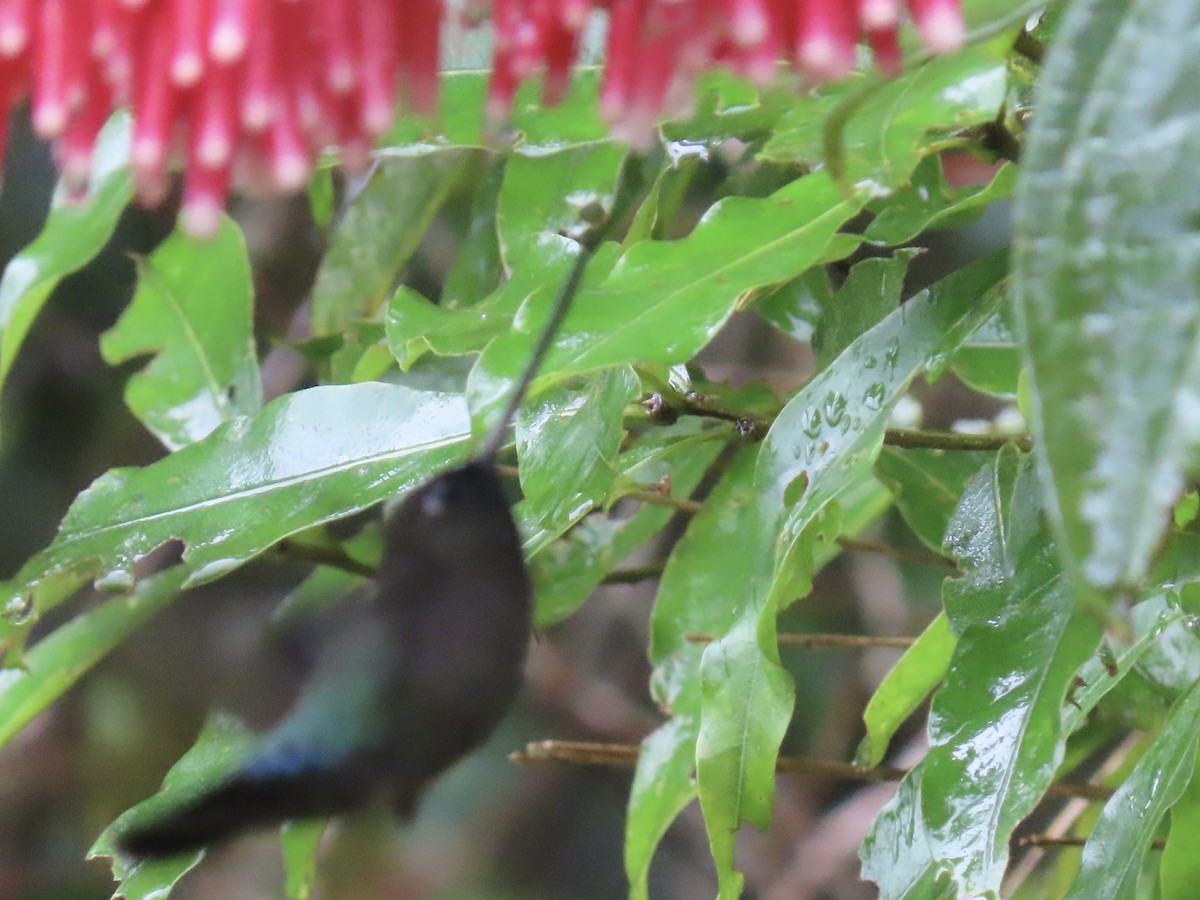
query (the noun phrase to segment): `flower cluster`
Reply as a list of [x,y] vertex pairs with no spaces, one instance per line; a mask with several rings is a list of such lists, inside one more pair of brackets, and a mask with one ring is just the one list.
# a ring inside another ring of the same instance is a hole
[[[111,108],[127,105],[133,110],[134,130],[130,164],[140,201],[155,204],[166,194],[168,164],[179,159],[186,171],[182,218],[188,231],[204,235],[215,228],[233,179],[247,186],[288,193],[304,185],[319,150],[337,146],[348,163],[363,163],[374,140],[389,127],[400,99],[416,114],[436,109],[439,47],[446,12],[442,0],[0,0],[0,130],[13,106],[28,96],[35,133],[52,142],[68,185],[85,186],[92,144]],[[584,27],[595,10],[608,12],[606,63],[600,102],[616,133],[633,142],[646,142],[659,115],[686,108],[695,76],[711,66],[722,66],[761,82],[773,77],[781,59],[815,80],[838,78],[853,69],[859,37],[867,37],[882,68],[894,69],[899,63],[896,35],[902,0],[491,0],[469,0],[468,6],[490,8],[495,55],[486,113],[502,120],[520,83],[541,73],[547,103],[560,98],[567,86]],[[961,0],[906,0],[909,13],[930,50],[947,50],[962,42]]]

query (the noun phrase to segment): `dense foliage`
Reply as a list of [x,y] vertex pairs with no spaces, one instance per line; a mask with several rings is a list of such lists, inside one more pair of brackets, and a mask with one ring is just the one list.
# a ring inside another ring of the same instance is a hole
[[[425,126],[403,121],[383,138],[373,172],[344,202],[341,177],[324,167],[309,186],[314,217],[329,243],[311,295],[311,335],[301,345],[317,381],[264,402],[250,265],[240,227],[226,218],[211,243],[174,234],[138,263],[137,294],[100,346],[110,364],[150,357],[128,380],[126,404],[168,452],[151,465],[110,470],[76,498],[53,541],[0,587],[6,670],[0,682],[0,740],[10,739],[134,630],[188,588],[218,579],[268,551],[321,559],[310,584],[331,603],[358,584],[378,553],[377,522],[350,538],[328,525],[392,498],[465,456],[502,408],[578,247],[575,239],[626,191],[637,209],[599,253],[519,416],[507,462],[517,466],[520,522],[542,628],[570,617],[631,553],[648,546],[665,554],[650,624],[651,694],[666,718],[643,742],[629,800],[624,856],[631,897],[647,897],[650,862],[668,826],[698,798],[723,899],[743,892],[733,846],[743,823],[769,823],[781,750],[806,703],[779,654],[778,616],[807,595],[819,570],[895,508],[909,527],[910,556],[948,556],[941,611],[881,683],[866,709],[858,765],[872,771],[887,759],[891,740],[928,699],[928,750],[878,815],[862,847],[863,874],[887,897],[999,896],[1018,829],[1035,814],[1047,841],[1090,835],[1081,855],[1059,854],[1005,889],[1075,897],[1191,896],[1200,794],[1192,780],[1200,734],[1200,640],[1195,632],[1197,504],[1189,485],[1200,440],[1196,223],[1200,61],[1186,43],[1200,25],[1196,0],[1084,0],[1042,8],[967,2],[968,45],[957,53],[912,63],[895,79],[867,73],[802,94],[710,76],[691,119],[669,123],[649,153],[630,156],[598,119],[594,73],[581,72],[561,107],[543,111],[518,95],[515,147],[497,150],[480,135],[486,73],[446,75],[438,143],[425,141]],[[7,266],[0,288],[0,377],[6,376],[34,320],[60,281],[101,250],[131,195],[128,120],[117,114],[102,131],[86,202],[58,201],[40,237]],[[693,360],[738,312],[753,314],[814,351],[815,374],[786,395],[757,382],[737,387],[706,376]],[[1029,433],[992,422],[981,436],[898,430],[895,418],[915,382],[946,376],[1020,409]],[[979,256],[910,297],[903,291],[914,238],[961,224],[1015,195],[1013,250]],[[420,284],[408,267],[423,234],[456,197],[460,248],[441,284]],[[245,732],[217,718],[167,782],[211,781]],[[148,864],[113,861],[125,897],[158,896],[199,858]],[[287,829],[284,838],[293,896],[307,895],[319,829]],[[115,596],[27,642],[42,617],[90,581]],[[948,184],[940,159],[965,151],[997,164],[983,184]],[[170,540],[187,548],[174,564],[147,575],[137,562]],[[1045,806],[1073,793],[1093,803],[1046,825]],[[658,540],[676,515],[691,517],[676,542]]]

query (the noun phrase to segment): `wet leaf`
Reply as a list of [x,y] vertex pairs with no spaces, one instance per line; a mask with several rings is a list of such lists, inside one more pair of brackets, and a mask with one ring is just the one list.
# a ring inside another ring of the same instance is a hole
[[927,230],[960,228],[974,221],[991,203],[1011,196],[1015,188],[1018,170],[1014,165],[1006,164],[985,184],[953,188],[947,184],[939,160],[929,156],[916,167],[910,184],[896,192],[878,205],[875,218],[864,232],[864,238],[873,243],[884,245],[897,245],[907,243]]
[[315,336],[337,333],[355,319],[368,319],[376,315],[394,289],[398,276],[416,249],[428,225],[460,177],[479,163],[478,151],[454,149],[381,157],[362,191],[339,222],[314,284],[312,299],[312,326]]
[[[631,512],[622,508],[589,516],[573,529],[566,540],[531,546],[530,539],[525,541],[535,593],[534,626],[542,627],[561,620],[576,610],[600,583],[622,560],[661,531],[677,512],[670,507],[648,504],[636,504]],[[627,475],[634,475],[650,484],[657,484],[664,475],[669,477],[672,497],[686,498],[695,488],[703,474],[721,448],[720,444],[699,435],[697,439],[684,439],[665,453],[652,455],[640,462],[631,462],[633,454],[623,455],[620,465]]]
[[[840,227],[860,208],[864,198],[845,200],[826,175],[817,173],[798,179],[765,199],[728,198],[713,206],[688,237],[675,241],[646,241],[631,246],[602,281],[585,281],[535,382],[535,391],[566,377],[609,366],[654,361],[671,363],[689,361],[720,329],[745,291],[791,278],[819,260]],[[513,332],[497,338],[481,356],[467,386],[474,421],[490,422],[517,380],[548,310],[548,297],[538,311],[517,317]]]
[[971,451],[948,451],[932,449],[902,449],[885,445],[880,452],[875,464],[875,473],[890,489],[906,522],[929,549],[940,552],[947,526],[967,484],[980,469],[994,459],[994,453]]
[[1088,900],[1098,897],[1120,899],[1137,897],[1145,860],[1165,815],[1184,793],[1194,773],[1200,730],[1200,685],[1199,681],[1175,702],[1167,720],[1133,770],[1105,806],[1083,850],[1080,872],[1066,900]]
[[59,282],[67,275],[81,268],[100,252],[111,236],[121,214],[133,195],[128,166],[131,127],[128,113],[118,112],[112,116],[101,132],[94,150],[89,194],[82,203],[70,199],[65,188],[60,185],[48,219],[40,235],[9,262],[0,281],[0,386],[6,377],[33,321]]
[[818,369],[825,368],[858,337],[899,307],[909,263],[920,251],[913,249],[899,249],[892,256],[864,260],[853,267],[842,286],[828,301],[813,337]]
[[700,662],[704,645],[686,640],[688,633],[723,634],[733,623],[747,586],[739,564],[741,527],[753,516],[753,474],[758,447],[747,447],[738,453],[671,553],[663,573],[651,619],[650,661],[656,667],[650,690],[659,706],[670,711],[671,718],[643,741],[629,801],[625,842],[625,864],[632,898],[648,898],[648,873],[653,854],[670,824],[697,794],[695,779],[696,743],[700,725]]
[[200,242],[176,231],[147,258],[138,261],[138,285],[131,303],[113,328],[101,337],[101,352],[111,365],[147,354],[154,355],[147,367],[131,376],[124,392],[128,407],[172,451],[204,437],[218,425],[239,415],[254,414],[262,404],[262,391],[253,333],[253,284],[243,236],[232,220],[225,218],[214,238]]
[[623,418],[625,408],[639,390],[639,380],[630,367],[616,367],[596,373],[580,383],[568,383],[554,387],[525,405],[517,416],[516,441],[522,490],[529,509],[544,522],[571,520],[580,506],[595,507],[607,498],[617,477],[616,458],[624,433]]
[[866,88],[840,132],[839,158],[827,161],[853,185],[869,183],[882,192],[905,185],[919,161],[934,151],[949,132],[993,119],[1004,103],[1007,87],[1006,40],[1000,39],[931,60],[888,82],[877,82],[873,76],[859,76],[823,92],[816,104],[797,103],[781,117],[761,154],[764,159],[813,163],[825,159],[825,129],[831,127],[829,116],[843,101]]
[[892,738],[901,725],[916,711],[948,671],[956,640],[945,613],[940,613],[926,628],[879,684],[863,712],[866,733],[856,753],[855,764],[866,769],[882,764]]
[[1142,584],[1200,441],[1200,309],[1195,302],[1200,188],[1190,161],[1200,141],[1193,87],[1200,78],[1200,57],[1180,51],[1180,36],[1200,28],[1200,7],[1190,0],[1084,0],[1071,5],[1046,64],[1018,191],[1013,287],[1018,328],[1032,396],[1030,423],[1061,550],[1077,583],[1109,592]]
[[931,851],[941,866],[948,868],[960,894],[999,892],[1013,829],[1037,805],[1061,762],[1067,735],[1062,726],[1062,709],[1077,670],[1093,654],[1100,636],[1100,622],[1075,608],[1042,512],[1032,460],[1009,447],[999,453],[994,468],[981,471],[968,487],[947,532],[946,545],[962,561],[963,577],[947,582],[943,594],[946,611],[958,640],[945,681],[933,698],[928,725],[930,745],[921,782],[921,807]]
[[[890,410],[918,372],[946,358],[993,309],[988,292],[1007,273],[1006,259],[1001,255],[983,260],[919,294],[859,338],[793,398],[776,419],[760,450],[754,481],[759,522],[743,534],[751,599],[730,632],[707,648],[702,665],[705,690],[701,740],[697,752],[700,795],[723,896],[734,896],[741,880],[732,867],[733,836],[741,821],[766,822],[773,798],[775,759],[791,713],[791,680],[779,664],[775,621],[778,611],[809,590],[814,569],[813,546],[820,534],[832,540],[841,529],[838,500],[873,480],[872,469]],[[710,744],[702,741],[709,728],[715,733]]]
[[420,392],[393,385],[320,386],[288,395],[268,404],[257,416],[233,420],[198,442],[144,468],[115,469],[102,476],[75,500],[51,546],[32,557],[0,593],[3,603],[31,594],[40,612],[90,577],[113,587],[132,586],[134,561],[170,539],[181,539],[186,545],[183,561],[189,586],[220,577],[290,534],[355,512],[400,492],[437,469],[458,461],[466,452],[467,416],[460,396]]

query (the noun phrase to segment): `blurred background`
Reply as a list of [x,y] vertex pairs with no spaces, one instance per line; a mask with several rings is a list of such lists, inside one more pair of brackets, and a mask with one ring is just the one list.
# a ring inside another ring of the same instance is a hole
[[[464,762],[427,795],[416,822],[383,835],[360,826],[334,827],[327,836],[317,896],[603,900],[624,896],[623,822],[632,769],[557,764],[516,766],[506,756],[534,739],[554,738],[636,743],[663,720],[647,694],[646,629],[655,583],[601,587],[580,612],[534,641],[523,699],[485,749]],[[107,864],[85,861],[86,850],[114,817],[156,790],[165,771],[191,744],[205,718],[214,709],[230,711],[261,729],[286,709],[303,673],[293,636],[268,627],[272,612],[306,574],[305,566],[263,560],[178,599],[0,751],[0,898],[106,898],[113,890]],[[0,413],[0,575],[7,578],[49,541],[73,497],[108,468],[150,463],[164,451],[122,405],[123,383],[138,362],[116,369],[102,362],[97,341],[133,295],[133,255],[148,253],[172,228],[171,202],[160,211],[128,210],[104,254],[61,285],[40,315],[12,370]],[[847,898],[875,895],[858,877],[857,845],[892,788],[783,774],[770,831],[747,829],[738,846],[750,898]],[[246,232],[256,276],[258,328],[268,397],[294,389],[311,377],[303,358],[286,343],[305,337],[305,302],[323,247],[304,196],[292,201],[243,203],[233,210]],[[812,596],[789,608],[779,630],[914,636],[938,612],[942,571],[862,551],[847,551],[823,571]],[[797,680],[798,708],[784,752],[848,762],[861,736],[860,709],[901,651],[887,648],[848,651],[784,647],[783,660]],[[696,362],[709,379],[740,384],[763,379],[778,391],[792,391],[813,373],[810,348],[776,332],[754,313],[739,314]],[[27,121],[14,121],[0,210],[0,257],[6,261],[37,234],[46,212],[55,177],[47,150],[31,138]],[[187,898],[278,897],[283,878],[277,837],[268,832],[212,852],[172,895]],[[699,810],[693,805],[667,834],[652,869],[651,897],[684,900],[713,896],[716,887]],[[998,205],[968,229],[925,236],[910,272],[910,292],[1007,241],[1007,210]],[[455,254],[471,198],[454,197],[432,227],[404,280],[432,297]],[[915,388],[925,426],[948,427],[961,418],[991,418],[1003,407],[947,376]],[[735,171],[718,159],[695,185],[679,230],[686,231],[734,175],[766,194],[784,173]],[[891,763],[907,766],[921,756],[921,716],[897,739]],[[868,537],[901,546],[918,544],[894,512]],[[630,565],[662,559],[686,522],[676,521]],[[52,611],[33,639],[96,601],[86,593]],[[836,283],[849,267],[840,263],[831,273]]]

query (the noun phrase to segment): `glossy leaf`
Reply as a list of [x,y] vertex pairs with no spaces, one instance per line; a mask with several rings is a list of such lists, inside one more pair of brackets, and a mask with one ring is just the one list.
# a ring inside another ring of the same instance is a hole
[[[1006,259],[996,255],[967,268],[912,299],[858,339],[793,398],[776,419],[760,450],[755,478],[759,523],[745,533],[748,580],[753,598],[729,633],[709,646],[703,660],[705,699],[697,761],[700,795],[723,896],[733,896],[741,882],[732,867],[733,835],[741,821],[766,822],[773,797],[773,768],[791,712],[791,681],[779,664],[775,620],[778,610],[809,591],[813,569],[812,548],[818,535],[838,535],[838,498],[872,480],[872,467],[890,411],[916,374],[957,347],[994,308],[985,298],[1007,271]],[[725,686],[736,683],[740,696]]]
[[132,375],[125,390],[126,405],[172,451],[204,437],[222,422],[258,411],[263,398],[253,332],[253,288],[244,240],[234,221],[225,218],[213,239],[201,242],[176,231],[147,258],[138,262],[138,282],[134,298],[115,326],[102,336],[101,351],[111,365],[150,353],[154,357],[143,370]]
[[1160,888],[1162,900],[1190,900],[1200,880],[1200,856],[1196,852],[1195,840],[1200,824],[1200,782],[1194,772],[1182,796],[1170,809],[1170,831],[1161,857],[1160,870]]
[[980,215],[989,204],[1013,195],[1019,170],[1012,164],[1004,165],[988,183],[951,188],[946,182],[939,159],[928,157],[916,167],[910,184],[894,193],[878,207],[875,218],[864,232],[864,239],[882,245],[897,245],[909,242],[927,230],[957,228],[968,224]]
[[764,536],[774,544],[773,572],[768,595],[774,608],[807,590],[806,565],[794,566],[799,542],[829,503],[851,484],[869,475],[891,409],[917,373],[944,360],[993,311],[996,298],[991,289],[1007,274],[1007,260],[1002,254],[986,258],[923,291],[855,341],[833,363],[810,382],[790,401],[771,427],[760,456],[756,483],[764,518]]
[[895,794],[878,813],[858,852],[862,861],[862,877],[878,885],[880,900],[947,900],[958,896],[950,882],[949,873],[939,869],[921,813],[921,784],[926,766],[924,761],[913,768],[902,780]]
[[236,720],[224,715],[214,715],[209,720],[194,745],[167,773],[160,791],[125,812],[103,832],[89,852],[89,859],[111,858],[114,878],[120,883],[116,894],[131,900],[152,900],[166,896],[177,881],[204,858],[205,850],[157,860],[141,860],[124,857],[115,848],[121,832],[133,825],[148,821],[200,794],[222,780],[252,749],[257,738]]
[[132,585],[134,561],[170,539],[182,539],[188,587],[221,576],[293,532],[347,515],[394,496],[435,470],[462,459],[468,434],[465,409],[459,396],[412,391],[397,385],[371,384],[317,387],[285,396],[267,405],[258,415],[222,425],[208,437],[146,467],[111,470],[80,495],[67,514],[53,543],[26,563],[16,577],[2,586],[4,603],[32,595],[39,611],[90,577],[114,587]]
[[1014,300],[1032,400],[1030,424],[1051,510],[1070,571],[1080,582],[1108,592],[1142,583],[1200,443],[1200,309],[1194,301],[1200,189],[1189,161],[1200,141],[1193,88],[1200,76],[1200,57],[1180,51],[1180,36],[1200,28],[1200,6],[1190,0],[1084,0],[1071,5],[1042,77],[1017,197]]
[[[567,540],[554,542],[540,552],[525,542],[526,553],[531,555],[530,568],[535,594],[535,627],[542,627],[561,620],[578,608],[606,575],[631,553],[661,531],[676,513],[674,509],[662,505],[640,504],[630,513],[620,511],[589,516],[571,531]],[[682,441],[667,454],[651,456],[642,463],[625,468],[627,473],[634,472],[655,486],[665,476],[669,479],[672,497],[687,498],[722,447],[700,435],[699,439]]]
[[387,311],[387,338],[391,352],[403,370],[407,370],[426,352],[447,356],[465,355],[480,352],[492,340],[510,330],[518,310],[533,296],[552,297],[557,286],[565,279],[578,249],[571,241],[548,240],[531,249],[525,256],[526,263],[503,286],[472,306],[460,307],[432,303],[411,288],[401,286],[389,303]]
[[595,507],[607,498],[617,476],[616,457],[624,434],[623,419],[625,408],[639,390],[639,382],[631,367],[614,367],[597,373],[580,384],[564,384],[547,391],[523,407],[517,419],[516,438],[522,492],[530,509],[544,521],[569,520],[580,506]]
[[[864,198],[844,199],[826,175],[817,172],[790,183],[766,199],[728,198],[714,205],[686,239],[644,242],[631,246],[602,281],[585,283],[573,305],[535,383],[535,391],[565,377],[609,366],[651,361],[671,363],[688,361],[713,337],[735,309],[739,297],[749,289],[789,279],[818,261],[840,227],[860,208]],[[468,394],[474,420],[490,421],[518,378],[547,311],[543,308],[538,315],[519,316],[513,332],[497,339],[484,351],[469,381]]]
[[903,287],[909,264],[919,251],[912,249],[900,249],[891,256],[864,260],[853,267],[842,286],[829,300],[813,337],[818,369],[825,368],[858,337],[899,307]]
[[746,590],[745,577],[735,558],[740,556],[739,536],[745,523],[757,514],[753,507],[753,475],[758,447],[747,447],[737,454],[671,553],[663,573],[651,619],[650,660],[656,668],[651,688],[656,703],[671,714],[671,718],[643,741],[629,801],[625,840],[625,864],[632,898],[648,898],[648,872],[654,852],[669,826],[697,793],[694,772],[700,720],[700,661],[704,646],[686,639],[688,633],[723,634],[733,623]]
[[976,390],[1007,397],[1015,397],[1018,392],[1021,366],[1018,342],[1011,330],[1006,312],[1010,308],[1008,303],[1002,303],[1000,311],[984,323],[980,328],[955,354],[950,363],[950,367],[959,378]]
[[626,153],[624,148],[609,140],[569,147],[553,152],[522,153],[519,149],[509,159],[498,201],[497,218],[501,255],[507,270],[513,273],[526,264],[525,256],[549,235],[577,237],[609,207],[618,171]]
[[1066,900],[1089,900],[1098,896],[1120,900],[1137,897],[1145,859],[1158,832],[1159,825],[1173,804],[1182,796],[1193,776],[1200,733],[1200,683],[1196,683],[1175,703],[1165,724],[1132,771],[1105,806],[1084,848],[1079,875]]
[[497,210],[500,190],[504,181],[506,158],[500,157],[479,162],[482,171],[474,191],[468,228],[442,287],[441,306],[454,309],[473,304],[487,296],[500,285],[503,272],[497,227]]
[[3,669],[0,673],[0,744],[6,743],[36,716],[70,688],[111,650],[151,617],[171,602],[180,590],[184,574],[181,568],[173,568],[142,581],[129,594],[111,599],[60,626],[40,640],[22,656],[22,668]]
[[81,202],[73,200],[64,186],[58,188],[48,220],[37,238],[9,262],[0,281],[0,387],[4,381],[35,318],[59,282],[67,275],[81,268],[100,251],[112,235],[120,216],[133,195],[128,166],[131,128],[129,115],[120,112],[113,115],[101,131],[93,156],[89,195]]
[[958,640],[946,680],[933,699],[928,726],[930,746],[921,783],[921,808],[933,855],[949,869],[960,893],[999,892],[1013,829],[1038,803],[1062,759],[1066,736],[1062,726],[1062,709],[1077,670],[1094,652],[1100,636],[1100,622],[1075,608],[1040,507],[1032,462],[1010,447],[999,453],[994,469],[984,469],[969,485],[947,534],[946,546],[962,560],[963,578],[947,582],[943,595],[946,611]]
[[967,484],[980,469],[994,458],[994,454],[975,451],[947,451],[931,449],[903,449],[887,446],[881,450],[875,464],[875,473],[890,489],[905,520],[921,540],[932,550],[940,552],[947,526]]
[[[905,185],[920,159],[938,149],[938,142],[947,132],[994,119],[1004,103],[1007,89],[1006,40],[1002,39],[964,49],[958,53],[935,58],[893,80],[881,83],[863,75],[827,92],[840,103],[862,89],[846,124],[839,131],[839,158],[827,161],[851,184],[872,183],[880,191]],[[825,159],[825,132],[830,114],[837,104],[827,102],[820,111],[800,102],[782,116],[761,154],[764,159],[813,163]]]
[[956,643],[956,639],[945,613],[940,613],[905,652],[877,687],[863,713],[866,734],[860,744],[855,759],[856,764],[864,768],[872,768],[882,763],[892,738],[901,725],[916,711],[947,673]]
[[386,155],[379,160],[362,191],[339,222],[314,284],[312,299],[312,325],[315,336],[337,333],[353,320],[373,317],[392,293],[398,276],[416,249],[428,225],[462,174],[478,163],[478,151],[457,149],[420,152],[409,155]]

